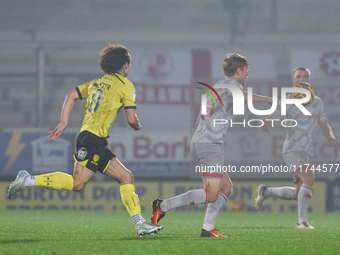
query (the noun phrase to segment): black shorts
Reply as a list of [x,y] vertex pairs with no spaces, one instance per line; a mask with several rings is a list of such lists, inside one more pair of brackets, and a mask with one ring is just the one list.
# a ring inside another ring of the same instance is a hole
[[75,161],[81,165],[86,167],[95,172],[98,171],[104,173],[106,170],[112,159],[115,155],[107,148],[108,143],[106,138],[99,137],[87,131],[82,131],[78,136],[76,143],[76,148],[77,152],[74,156]]

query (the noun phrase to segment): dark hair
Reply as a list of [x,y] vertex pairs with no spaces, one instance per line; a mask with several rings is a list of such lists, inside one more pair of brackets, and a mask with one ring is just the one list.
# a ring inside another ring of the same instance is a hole
[[235,53],[233,54],[227,54],[227,57],[223,60],[222,65],[224,70],[224,74],[229,77],[234,75],[237,69],[237,68],[241,68],[243,71],[244,66],[248,66],[249,65],[247,60],[246,57],[241,56],[240,54]]
[[310,76],[310,70],[308,68],[304,67],[297,67],[299,68],[295,68],[293,71],[293,75],[294,75],[296,71],[300,70],[301,71],[307,71],[309,74]]
[[116,72],[122,69],[122,68],[126,63],[130,63],[130,55],[129,55],[126,47],[120,44],[110,44],[102,50],[99,59],[99,63],[102,71],[107,74],[111,74]]

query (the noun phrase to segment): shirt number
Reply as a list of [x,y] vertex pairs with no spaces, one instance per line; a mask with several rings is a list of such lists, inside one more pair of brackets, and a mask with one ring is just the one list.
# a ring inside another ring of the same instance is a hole
[[91,100],[89,111],[90,109],[91,114],[92,114],[97,111],[100,105],[100,104],[99,100],[103,97],[103,93],[102,90],[98,89],[99,90],[95,91],[92,97],[92,102]]

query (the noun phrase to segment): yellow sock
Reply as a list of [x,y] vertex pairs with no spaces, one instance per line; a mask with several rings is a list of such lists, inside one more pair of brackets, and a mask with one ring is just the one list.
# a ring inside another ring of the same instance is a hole
[[35,186],[38,186],[50,189],[61,190],[59,189],[73,190],[73,184],[74,180],[72,176],[61,172],[54,172],[52,173],[40,175],[35,176],[36,183]]
[[121,198],[124,205],[129,213],[131,217],[137,214],[139,214],[141,213],[141,209],[138,196],[135,192],[135,188],[133,184],[127,184],[120,186],[120,188]]

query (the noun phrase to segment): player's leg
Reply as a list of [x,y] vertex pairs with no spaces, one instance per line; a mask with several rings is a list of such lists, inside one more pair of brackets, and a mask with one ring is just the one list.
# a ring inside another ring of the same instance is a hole
[[[171,198],[162,200],[163,199],[157,199],[152,202],[153,213],[151,219],[153,223],[157,223],[162,218],[163,218],[166,212],[175,208],[190,205],[198,204],[207,203],[209,198],[207,196],[205,189],[200,189],[190,190],[184,193]],[[204,155],[207,154],[202,152],[204,147],[209,151],[210,150],[206,148],[210,145],[208,144],[199,145],[191,143],[190,148],[191,159],[193,157],[195,157],[194,164],[207,165],[205,161],[206,156]],[[209,152],[214,155],[216,151],[212,150]],[[213,177],[208,173],[207,173],[208,177]],[[196,146],[199,150],[197,151]],[[216,195],[215,201],[217,199]]]
[[[259,185],[257,192],[258,192],[257,198],[256,196],[255,201],[254,207],[258,210],[261,209],[263,201],[268,198],[271,197],[277,197],[282,199],[291,200],[296,200],[297,198],[297,193],[296,188],[288,186],[276,187],[267,187],[267,186],[263,184]],[[294,152],[291,153],[283,154],[283,158],[284,158],[286,164],[289,168],[293,166],[298,164],[299,160],[298,154]]]
[[[190,190],[182,194],[166,199],[155,199],[152,203],[153,213],[151,218],[151,222],[155,224],[159,222],[165,215],[166,212],[175,208],[186,206],[191,206],[197,204],[205,204],[208,202],[213,202],[217,199],[218,195],[218,191],[214,192],[210,191],[208,199],[206,190],[202,188],[203,189],[198,189]],[[221,184],[218,184],[218,190],[221,186]],[[221,180],[218,181],[221,183]]]
[[207,195],[205,190],[203,189],[197,189],[193,190],[189,190],[189,191],[171,198],[163,200],[164,199],[156,199],[151,203],[152,205],[153,213],[152,211],[151,221],[153,224],[157,224],[165,215],[166,212],[175,208],[181,207],[184,206],[189,206],[197,204],[203,204],[207,203]]
[[[203,179],[204,187],[206,191],[208,196],[212,200],[216,199],[215,201],[208,204],[204,220],[203,227],[201,233],[201,237],[224,237],[217,232],[214,228],[214,222],[217,216],[223,205],[227,200],[232,190],[232,182],[227,174],[225,173],[221,182],[219,184],[218,179],[206,179],[208,178]],[[217,187],[220,187],[220,189],[216,190]]]
[[[15,190],[19,191],[29,186],[38,186],[46,188],[58,190],[63,189],[80,191],[84,188],[86,184],[91,178],[97,170],[98,165],[97,161],[100,161],[101,154],[96,151],[99,151],[107,145],[107,141],[105,138],[101,138],[87,131],[83,131],[78,135],[76,144],[77,152],[74,156],[75,161],[73,176],[60,172],[54,172],[35,176],[31,176],[25,171],[20,171],[15,181],[11,185],[8,194],[9,199],[15,192]],[[20,185],[14,183],[20,181]],[[22,188],[18,187],[22,186]]]
[[40,175],[29,175],[29,173],[23,170],[19,172],[17,177],[13,183],[10,186],[7,193],[8,198],[12,198],[14,194],[31,186],[39,186],[45,188],[51,189],[58,190],[64,189],[69,190],[79,191],[83,189],[88,181],[90,180],[94,173],[94,172],[87,168],[78,164],[76,161],[74,167],[74,172],[73,176],[62,172],[56,172],[48,173]]
[[[201,176],[203,179],[204,189],[207,194],[207,200],[208,204],[201,233],[201,237],[225,237],[218,233],[214,228],[214,221],[217,216],[223,205],[227,200],[231,192],[232,188],[232,183],[227,173],[217,172],[212,173],[202,173]],[[220,144],[196,144],[195,149],[196,147],[197,156],[199,157],[201,165],[210,166],[224,166],[224,155],[223,146]]]
[[[277,197],[282,199],[291,200],[296,199],[295,192],[295,188],[293,187],[288,186],[274,187],[267,187],[263,185],[263,186],[260,185],[258,190],[260,191],[258,192],[263,194],[264,198],[273,197]],[[262,188],[262,192],[261,191]]]
[[301,179],[297,177],[298,178],[294,178],[294,184],[295,186],[294,195],[296,198],[297,201],[298,194],[301,187],[303,183]]
[[35,182],[34,186],[38,186],[46,188],[58,190],[63,189],[78,191],[81,191],[92,177],[95,172],[75,162],[74,165],[73,176],[65,173],[59,172],[55,172],[39,175],[33,176],[29,179],[35,178]]
[[101,156],[100,150],[107,145],[107,141],[105,138],[101,138],[87,131],[84,131],[79,134],[77,138],[76,145],[77,152],[74,156],[75,161],[73,173],[73,176],[64,173],[58,172],[47,174],[40,175],[35,177],[35,185],[47,188],[54,189],[65,189],[79,191],[83,189],[88,181],[89,181],[97,170],[98,166]]
[[[200,189],[190,190],[189,191],[174,197],[165,200],[157,199],[152,202],[152,206],[154,212],[152,217],[153,221],[157,220],[157,223],[164,215],[164,213],[175,208],[189,205],[209,203],[216,201],[221,187],[223,175],[222,173],[212,172],[205,172],[200,174],[202,178],[207,178],[207,180],[204,188]],[[212,166],[223,165],[224,161],[223,154],[223,148],[221,144],[207,143],[195,143],[190,145],[191,157],[197,158],[197,163],[195,159],[195,164],[199,164],[201,166],[211,167]],[[218,184],[214,185],[216,181]],[[213,183],[210,186],[210,182]]]
[[63,189],[78,191],[81,191],[92,177],[95,172],[75,162],[74,165],[73,176],[65,173],[59,172],[55,172],[39,175],[33,176],[29,179],[35,178],[35,185],[33,186],[38,186],[46,188],[58,190]]
[[[151,217],[152,223],[158,223],[160,219],[164,217],[165,213],[170,210],[176,208],[189,205],[211,203],[208,205],[207,212],[206,221],[209,226],[212,225],[219,211],[224,203],[227,199],[227,195],[229,195],[231,190],[231,182],[229,178],[224,180],[221,178],[204,178],[203,180],[204,188],[202,189],[189,190],[189,191],[174,197],[165,200],[157,199],[152,202],[153,210],[152,219]],[[219,234],[213,228],[210,230],[202,230],[201,236],[205,236],[210,237],[211,232],[213,232],[213,237],[224,237]],[[225,188],[223,189],[223,193],[220,192],[221,190],[222,183],[224,183]],[[230,187],[228,192],[228,187]]]
[[101,172],[112,178],[117,181],[120,185],[120,189],[121,197],[123,203],[131,217],[134,223],[137,234],[141,236],[147,234],[153,235],[157,233],[163,229],[163,226],[159,225],[155,225],[147,222],[146,221],[141,214],[141,209],[138,195],[135,193],[134,180],[132,173],[114,156],[110,161],[108,165],[103,169],[97,169]]
[[73,185],[73,190],[76,191],[80,191],[85,187],[88,182],[92,177],[95,173],[95,171],[91,170],[90,169],[75,162],[74,166],[73,177],[74,182]]
[[303,171],[297,174],[301,181],[297,187],[296,190],[297,190],[298,208],[298,221],[297,228],[301,228],[314,229],[314,227],[310,225],[309,224],[307,220],[307,214],[309,206],[313,191],[313,186],[315,181],[315,177],[314,172],[309,169],[309,167]]
[[117,181],[121,185],[120,188],[121,197],[122,201],[130,215],[133,219],[135,224],[140,224],[146,221],[141,215],[141,209],[138,196],[135,192],[134,181],[132,173],[116,158],[114,157],[109,164],[107,168],[103,173]]
[[298,221],[297,228],[308,228],[313,229],[313,227],[308,224],[307,219],[307,213],[310,201],[312,195],[313,187],[315,179],[314,172],[310,170],[310,160],[307,152],[303,151],[295,151],[282,155],[285,161],[289,167],[295,167],[293,174],[294,182],[295,186],[294,195],[294,199],[298,199]]
[[165,200],[158,199],[154,200],[152,204],[155,211],[155,207],[159,207],[162,211],[164,213],[175,208],[181,207],[184,206],[189,206],[197,204],[204,204],[208,202],[207,195],[206,191],[202,188],[203,189],[198,189],[190,190],[184,193],[168,199],[163,199]]

